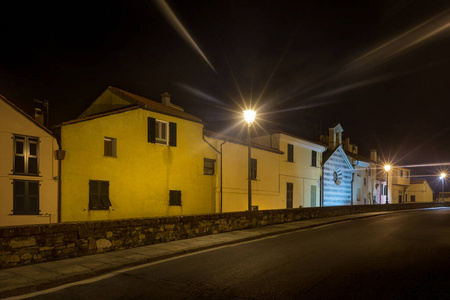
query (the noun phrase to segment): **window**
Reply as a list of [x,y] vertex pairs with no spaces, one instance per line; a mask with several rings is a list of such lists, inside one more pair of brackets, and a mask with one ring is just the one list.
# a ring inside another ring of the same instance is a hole
[[181,206],[181,191],[177,190],[170,190],[169,197],[169,205],[172,206]]
[[368,176],[371,177],[372,175],[372,169],[368,169]]
[[177,123],[168,122],[160,120],[156,120],[155,118],[148,117],[148,143],[154,143],[172,146],[175,147],[177,146]]
[[251,180],[256,180],[257,178],[257,159],[253,159],[252,157],[251,162]]
[[291,144],[286,145],[288,146],[287,151],[288,149],[287,154],[287,161],[289,162],[293,162],[294,160],[294,146]]
[[293,183],[287,182],[286,185],[286,208],[293,208]]
[[14,164],[13,169],[14,174],[39,175],[38,165],[39,151],[39,139],[32,137],[20,136],[14,135]]
[[109,181],[89,180],[89,210],[108,210],[111,205],[109,194]]
[[156,143],[167,145],[168,139],[168,123],[163,121],[157,120],[156,119],[156,124],[155,135]]
[[368,185],[367,184],[367,180],[368,179],[364,178],[364,186]]
[[405,171],[405,175],[408,180],[409,178],[409,171]]
[[335,168],[334,172],[333,173],[333,180],[336,185],[340,185],[342,181],[342,170],[341,172],[340,168]]
[[13,195],[14,199],[13,206],[13,213],[17,215],[34,215],[39,214],[39,181],[33,181],[13,180]]
[[116,148],[117,150],[117,140],[114,138],[105,137],[104,140],[104,156],[115,157],[117,157]]
[[403,170],[400,170],[400,177],[403,177]]
[[317,165],[317,152],[313,150],[312,149],[311,162],[311,166],[316,167]]
[[415,202],[415,195],[411,195],[410,198],[410,202]]
[[311,207],[316,207],[316,187],[315,185],[311,185]]
[[215,171],[214,167],[215,161],[216,160],[204,158],[204,175],[214,175]]
[[384,188],[383,195],[387,195],[387,187],[385,184]]

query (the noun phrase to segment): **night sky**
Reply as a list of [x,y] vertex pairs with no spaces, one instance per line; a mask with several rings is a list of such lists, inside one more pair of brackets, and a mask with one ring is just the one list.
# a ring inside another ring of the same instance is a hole
[[[50,125],[75,118],[110,85],[158,101],[165,90],[172,95],[172,102],[204,120],[208,129],[232,133],[227,129],[242,121],[241,111],[244,103],[256,105],[259,126],[265,130],[278,129],[316,141],[334,122],[340,122],[351,141],[359,146],[361,155],[368,156],[371,147],[380,150],[384,158],[398,165],[414,165],[450,162],[450,5],[448,1],[417,1],[407,0],[385,1],[167,1],[174,14],[195,43],[197,49],[175,28],[155,1],[108,1],[45,3],[41,2],[1,4],[0,93],[32,115],[32,98],[50,101]],[[413,169],[413,176],[428,178],[433,187],[440,187],[440,182],[427,176],[449,167],[442,165]],[[234,129],[239,132],[241,124]]]

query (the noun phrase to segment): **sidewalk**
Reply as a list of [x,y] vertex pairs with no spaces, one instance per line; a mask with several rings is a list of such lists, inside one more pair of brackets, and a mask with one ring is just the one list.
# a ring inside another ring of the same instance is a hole
[[242,242],[280,234],[349,220],[366,218],[394,212],[380,212],[359,214],[301,221],[236,231],[151,245],[124,250],[74,258],[0,270],[0,298],[15,296],[33,292],[92,277],[127,267],[143,264],[198,251]]

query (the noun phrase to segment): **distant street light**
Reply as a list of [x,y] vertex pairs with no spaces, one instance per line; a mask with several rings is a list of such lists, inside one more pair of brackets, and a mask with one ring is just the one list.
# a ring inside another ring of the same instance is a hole
[[389,185],[388,176],[389,172],[391,168],[391,166],[389,165],[385,165],[384,168],[386,172],[387,179],[386,186],[386,203],[384,204],[389,204],[388,199],[388,183]]
[[442,173],[440,174],[440,178],[442,181],[442,202],[444,202],[444,183],[446,175],[446,173]]
[[244,119],[245,121],[248,125],[247,133],[248,143],[248,210],[251,211],[252,209],[252,203],[251,182],[251,138],[250,133],[251,133],[250,129],[252,124],[254,121],[256,116],[256,112],[252,110],[247,110],[243,112],[244,114]]

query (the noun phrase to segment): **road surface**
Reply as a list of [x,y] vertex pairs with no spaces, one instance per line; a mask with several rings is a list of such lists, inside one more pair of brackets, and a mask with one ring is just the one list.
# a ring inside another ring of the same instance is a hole
[[364,219],[354,220],[277,236],[201,252],[134,268],[124,273],[107,275],[103,280],[93,279],[50,293],[40,295],[31,299],[450,299],[450,209],[443,208],[402,212]]

